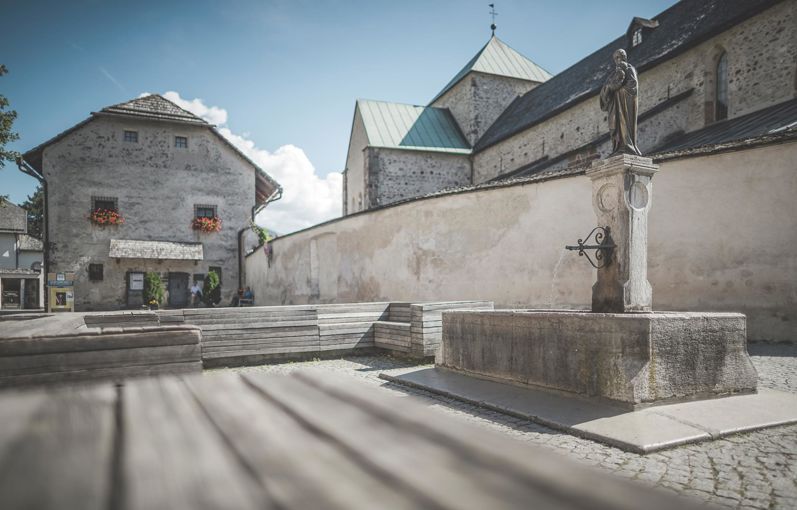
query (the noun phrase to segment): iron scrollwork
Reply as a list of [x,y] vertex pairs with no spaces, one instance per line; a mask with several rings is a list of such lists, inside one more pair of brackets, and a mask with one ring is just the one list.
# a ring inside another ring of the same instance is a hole
[[[611,262],[613,250],[616,246],[611,240],[609,227],[599,227],[594,228],[584,239],[578,239],[577,245],[569,245],[565,247],[568,250],[577,250],[580,257],[584,255],[594,268],[599,269],[608,266]],[[587,252],[594,249],[594,260]],[[587,244],[591,238],[594,239],[594,244]]]

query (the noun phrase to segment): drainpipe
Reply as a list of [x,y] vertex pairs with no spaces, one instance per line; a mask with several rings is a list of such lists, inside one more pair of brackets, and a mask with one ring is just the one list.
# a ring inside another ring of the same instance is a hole
[[[250,227],[245,227],[238,231],[238,287],[243,289],[243,263],[244,257],[243,234]],[[268,197],[264,203],[260,205],[256,205],[251,208],[251,221],[254,222],[256,215],[264,209],[268,204],[276,201],[282,198],[283,189],[279,185],[276,190]]]
[[[47,274],[49,270],[50,248],[49,239],[48,188],[48,184],[44,176],[37,171],[20,156],[15,160],[20,171],[36,179],[42,185],[43,193],[43,219],[44,223],[43,240],[43,265],[41,277],[46,283]],[[48,308],[49,295],[45,290],[43,298],[45,312]],[[43,287],[46,289],[46,285]]]

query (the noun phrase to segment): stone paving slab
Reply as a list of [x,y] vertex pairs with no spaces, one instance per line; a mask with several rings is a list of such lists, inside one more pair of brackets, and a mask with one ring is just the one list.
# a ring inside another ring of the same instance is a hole
[[632,412],[625,411],[598,401],[574,398],[540,390],[486,380],[439,368],[407,369],[404,373],[380,374],[380,378],[450,397],[525,419],[632,452],[644,454],[686,444],[720,438],[731,434],[793,423],[797,423],[797,395],[764,388],[759,393],[652,407]]

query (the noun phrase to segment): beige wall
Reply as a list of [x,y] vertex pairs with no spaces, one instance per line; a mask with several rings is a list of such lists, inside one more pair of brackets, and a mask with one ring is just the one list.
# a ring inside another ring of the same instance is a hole
[[[692,95],[679,105],[679,111],[665,111],[640,125],[640,147],[644,154],[660,145],[667,136],[678,131],[692,131],[704,127],[706,102],[713,101],[714,69],[719,54],[724,50],[728,53],[729,99],[729,117],[733,118],[795,97],[797,84],[795,62],[797,58],[797,1],[787,0],[662,64],[640,73],[639,112],[645,112],[668,98],[694,88]],[[474,184],[487,181],[501,174],[515,170],[546,155],[552,158],[584,145],[608,131],[604,112],[600,110],[596,95],[551,118],[473,155]]]
[[[589,307],[594,271],[584,259],[562,248],[587,234],[594,225],[589,179],[583,176],[486,189],[420,200],[335,221],[273,241],[273,264],[268,268],[262,250],[247,258],[247,275],[261,305],[325,302],[486,299],[495,301],[497,307]],[[750,338],[797,341],[797,151],[797,142],[687,159],[664,161],[654,180],[653,204],[650,219],[649,276],[653,289],[655,310],[736,311],[747,313]]]
[[343,198],[344,207],[342,209],[344,215],[353,213],[362,210],[365,206],[367,198],[364,186],[364,156],[363,152],[367,145],[368,141],[361,115],[358,107],[355,107],[355,112],[353,121],[352,130],[346,163],[345,184],[345,192]]

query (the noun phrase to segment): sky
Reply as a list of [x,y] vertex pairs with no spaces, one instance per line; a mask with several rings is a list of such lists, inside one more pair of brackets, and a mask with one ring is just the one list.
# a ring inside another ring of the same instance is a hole
[[[426,105],[490,38],[489,1],[207,0],[68,0],[1,0],[0,61],[10,73],[0,78],[0,91],[19,114],[14,127],[21,138],[8,147],[23,153],[107,106],[126,101],[147,92],[163,94],[211,122],[285,188],[284,199],[272,204],[258,217],[258,223],[283,234],[340,216],[341,172],[344,168],[355,102],[359,98]],[[650,18],[667,8],[675,0],[526,0],[496,1],[497,37],[554,75],[623,34],[634,16]],[[20,204],[35,188],[37,181],[23,174],[11,163],[0,169],[0,192]]]

